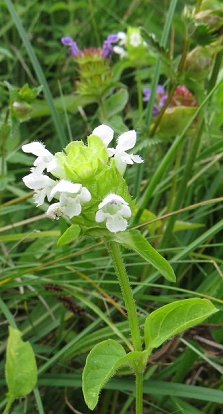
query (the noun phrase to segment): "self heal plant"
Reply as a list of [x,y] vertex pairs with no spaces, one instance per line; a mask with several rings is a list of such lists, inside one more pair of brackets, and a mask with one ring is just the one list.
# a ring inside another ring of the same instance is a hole
[[136,163],[143,163],[142,159],[138,154],[128,153],[134,149],[136,141],[136,133],[133,129],[120,135],[117,139],[117,146],[112,146],[114,131],[107,125],[100,125],[88,136],[86,145],[83,141],[74,141],[68,144],[63,150],[54,155],[49,152],[41,142],[34,142],[21,147],[25,152],[33,154],[36,158],[30,174],[23,178],[25,185],[34,190],[34,201],[38,206],[42,206],[46,200],[50,203],[45,216],[55,221],[64,216],[70,225],[57,242],[61,246],[70,243],[80,236],[102,239],[112,260],[120,287],[127,313],[132,344],[127,351],[117,340],[108,339],[95,345],[87,357],[82,379],[84,399],[89,409],[93,410],[97,405],[100,392],[110,378],[115,375],[117,370],[127,366],[136,377],[136,414],[143,414],[143,376],[150,358],[152,351],[162,345],[165,341],[200,322],[217,311],[210,301],[203,299],[188,299],[170,303],[154,311],[143,321],[139,322],[136,305],[120,247],[126,248],[135,252],[156,269],[159,275],[171,282],[175,282],[175,274],[169,263],[151,246],[146,238],[138,231],[134,229],[128,229],[129,220],[136,207],[129,193],[127,185],[123,175],[127,166]]
[[92,47],[81,50],[73,39],[69,37],[64,37],[61,39],[61,43],[68,48],[70,57],[74,59],[78,66],[78,70],[80,78],[77,84],[77,91],[82,95],[91,95],[100,97],[110,88],[112,81],[110,61],[113,51],[113,45],[118,42],[119,39],[117,34],[110,34],[104,42],[101,48],[96,48]]

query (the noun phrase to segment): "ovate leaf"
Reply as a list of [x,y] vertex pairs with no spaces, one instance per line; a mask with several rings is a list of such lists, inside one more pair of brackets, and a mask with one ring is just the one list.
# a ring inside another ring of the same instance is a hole
[[21,337],[22,335],[20,331],[9,326],[9,337],[7,346],[6,359],[6,381],[8,386],[9,394],[9,399],[14,399],[26,396],[33,390],[36,385],[37,381],[37,369],[34,352],[29,342],[24,342]]
[[176,278],[173,270],[169,263],[154,249],[143,235],[139,231],[135,230],[131,230],[126,232],[120,232],[114,235],[114,239],[115,241],[136,252],[154,267],[160,272],[163,277],[172,282],[175,282]]
[[167,340],[189,328],[190,328],[202,322],[211,315],[218,311],[215,307],[209,300],[205,299],[193,298],[195,299],[187,299],[174,302],[164,306],[153,312],[147,317],[145,324],[145,341],[146,347],[150,349],[157,348]]
[[104,106],[104,111],[109,119],[113,117],[115,115],[121,112],[125,107],[128,101],[128,93],[126,89],[122,88],[115,93],[106,100],[105,99]]
[[57,243],[60,247],[70,243],[78,239],[81,230],[79,225],[75,224],[73,224],[62,234],[60,238],[59,238]]
[[143,372],[146,366],[149,354],[148,350],[144,351],[134,351],[126,354],[124,348],[119,343],[112,339],[108,339],[98,344],[92,349],[87,358],[82,378],[82,387],[85,401],[88,407],[92,410],[96,407],[101,389],[105,386],[109,379],[114,376],[117,370],[125,366],[129,366],[134,372]]
[[99,394],[101,390],[112,376],[114,375],[117,369],[116,365],[119,360],[126,355],[124,348],[117,342],[111,339],[108,339],[98,344],[92,349],[87,358],[85,367],[83,372],[82,381],[83,392],[85,401],[88,407],[92,410],[96,407],[99,398]]

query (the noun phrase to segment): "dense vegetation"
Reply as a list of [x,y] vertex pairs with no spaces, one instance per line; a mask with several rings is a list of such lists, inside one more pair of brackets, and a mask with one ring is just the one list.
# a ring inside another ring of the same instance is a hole
[[[6,405],[5,356],[9,325],[20,330],[24,339],[32,344],[38,367],[38,383],[33,393],[14,403],[11,413],[90,413],[82,396],[81,377],[87,354],[100,340],[113,339],[128,347],[130,339],[129,327],[119,285],[103,239],[81,237],[67,245],[56,242],[69,225],[69,220],[62,218],[56,222],[46,218],[47,203],[37,208],[33,203],[32,192],[26,188],[22,180],[32,166],[35,157],[21,151],[21,146],[35,140],[44,142],[51,152],[61,151],[71,140],[84,140],[99,124],[106,124],[113,128],[117,136],[128,130],[136,129],[137,141],[134,153],[144,157],[144,163],[131,165],[125,175],[130,191],[136,201],[134,208],[135,219],[130,222],[130,228],[137,228],[172,266],[178,280],[175,284],[161,278],[159,273],[135,253],[123,248],[123,255],[133,290],[141,326],[148,313],[175,300],[194,298],[208,298],[220,311],[204,322],[167,342],[154,353],[146,369],[144,384],[144,414],[190,413],[220,414],[223,401],[222,366],[223,345],[222,298],[223,269],[222,261],[223,141],[223,70],[222,61],[223,39],[223,7],[220,0],[159,0],[111,0],[27,1],[0,0],[1,11],[0,20],[0,90],[1,94],[0,137],[1,174],[0,183],[1,205],[0,214],[1,274],[0,278],[1,344],[1,413]],[[80,49],[101,48],[108,35],[126,31],[139,27],[143,42],[140,49],[128,47],[126,57],[115,53],[99,67],[92,57],[82,62],[68,54],[68,48],[61,43],[61,38],[67,36],[74,39]],[[130,370],[122,368],[101,393],[99,403],[94,412],[102,414],[134,413],[133,391],[134,385]],[[163,87],[159,96],[158,85]]]

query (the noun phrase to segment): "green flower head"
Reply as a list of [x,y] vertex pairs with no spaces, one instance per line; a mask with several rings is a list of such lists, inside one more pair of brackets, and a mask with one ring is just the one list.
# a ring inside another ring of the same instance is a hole
[[49,152],[41,142],[33,142],[22,146],[23,151],[35,155],[36,159],[29,175],[23,177],[24,184],[34,191],[34,200],[37,206],[42,206],[47,198],[49,204],[54,199],[53,203],[49,205],[46,215],[52,219],[59,219],[62,215],[77,225],[80,231],[85,232],[103,233],[123,231],[127,228],[128,220],[131,216],[131,210],[133,203],[123,174],[128,164],[139,163],[143,162],[140,156],[127,152],[135,146],[137,133],[133,130],[121,134],[118,138],[116,148],[109,146],[114,136],[114,132],[108,125],[101,125],[94,129],[92,133],[87,139],[87,145],[82,141],[73,141],[61,152],[54,155]]
[[73,141],[65,148],[64,153],[60,153],[56,154],[56,159],[57,157],[61,164],[61,161],[68,178],[74,182],[78,182],[91,179],[92,177],[96,177],[106,166],[108,162],[108,152],[106,147],[102,140],[98,137],[94,135],[90,135],[88,138],[88,145],[86,145],[81,141]]

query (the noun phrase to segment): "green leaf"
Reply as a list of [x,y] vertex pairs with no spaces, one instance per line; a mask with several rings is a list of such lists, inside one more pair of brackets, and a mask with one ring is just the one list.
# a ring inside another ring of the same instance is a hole
[[109,120],[111,118],[115,115],[121,112],[125,107],[128,101],[128,93],[126,89],[123,88],[121,89],[106,100],[105,99],[104,106],[104,111]]
[[84,398],[86,403],[88,407],[92,410],[96,407],[99,398],[99,394],[101,390],[112,376],[114,375],[117,369],[117,363],[120,359],[126,355],[124,348],[117,342],[111,339],[108,339],[98,344],[92,349],[87,358],[83,373],[82,379],[82,383]]
[[[77,112],[79,107],[84,107],[89,104],[95,102],[95,97],[87,96],[81,96],[75,95],[71,94],[73,95],[63,95],[63,97],[58,97],[53,99],[54,104],[57,111],[60,112],[64,113],[65,110],[72,113]],[[32,119],[35,118],[46,117],[50,115],[50,108],[46,100],[42,100],[38,99],[34,102],[33,106],[33,111],[30,115]]]
[[79,225],[75,224],[73,224],[64,232],[58,240],[57,245],[60,247],[70,243],[78,239],[81,230]]
[[29,342],[24,342],[21,338],[22,335],[20,331],[14,328],[9,327],[9,337],[7,346],[6,359],[6,379],[8,387],[9,393],[9,399],[14,399],[23,397],[29,394],[33,390],[36,385],[37,381],[37,369],[34,352]]
[[109,120],[107,123],[117,134],[121,134],[127,131],[128,131],[128,129],[123,120],[123,118],[122,116],[117,114],[118,115],[114,115],[111,119],[110,117]]
[[158,53],[166,59],[169,60],[169,57],[168,50],[167,50],[162,46],[154,33],[148,33],[143,27],[142,29],[143,33],[147,42],[150,47],[152,46]]
[[172,282],[176,282],[176,278],[173,270],[169,263],[154,249],[143,235],[139,231],[135,230],[131,230],[129,231],[115,234],[114,239],[115,241],[136,252],[142,257],[159,271],[163,277]]
[[124,348],[119,343],[112,339],[108,339],[101,342],[92,349],[87,358],[85,367],[83,372],[82,381],[83,392],[86,404],[92,410],[96,407],[101,389],[103,388],[112,376],[114,376],[118,369],[128,365],[134,372],[144,372],[147,362],[149,354],[149,350],[143,351],[134,351],[126,354]]
[[193,298],[195,299],[187,299],[174,302],[164,306],[153,312],[146,318],[145,327],[145,341],[146,347],[150,349],[157,348],[167,340],[189,328],[203,322],[207,317],[219,311],[215,307],[209,300],[205,299]]

